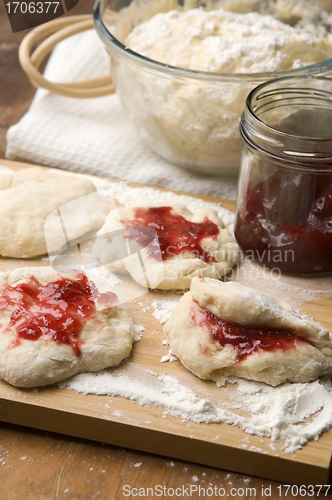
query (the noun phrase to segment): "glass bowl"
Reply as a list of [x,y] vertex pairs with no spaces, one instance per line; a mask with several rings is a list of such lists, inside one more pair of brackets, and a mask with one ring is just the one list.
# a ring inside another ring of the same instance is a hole
[[[252,89],[266,81],[277,77],[321,75],[326,76],[332,75],[332,58],[303,68],[284,71],[246,74],[216,73],[196,71],[170,66],[147,58],[127,48],[123,43],[127,35],[133,28],[159,11],[167,12],[175,7],[176,1],[160,1],[156,12],[157,0],[108,0],[97,0],[94,9],[94,18],[96,29],[111,58],[111,74],[116,87],[116,92],[128,117],[135,126],[142,140],[159,155],[172,163],[184,168],[206,175],[238,175],[242,146],[239,131],[240,118],[245,106],[246,97]],[[119,16],[124,16],[122,22],[114,23],[114,12],[119,12]],[[211,0],[210,5],[220,7],[222,0]],[[196,8],[195,0],[189,4]]]

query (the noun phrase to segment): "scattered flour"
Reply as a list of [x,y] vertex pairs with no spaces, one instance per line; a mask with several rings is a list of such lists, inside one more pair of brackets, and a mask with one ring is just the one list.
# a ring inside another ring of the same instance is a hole
[[156,300],[152,302],[152,305],[154,309],[153,316],[160,324],[164,324],[170,319],[172,312],[178,303],[179,299],[169,299],[171,300],[159,301]]
[[[151,372],[147,372],[151,380],[138,381],[124,375],[114,376],[107,372],[80,374],[64,382],[60,386],[85,394],[89,393],[123,397],[138,402],[142,405],[157,406],[166,410],[162,418],[167,418],[167,413],[198,423],[224,423],[237,426],[248,433],[264,437],[270,437],[272,441],[283,443],[285,453],[293,453],[312,439],[317,439],[321,433],[332,427],[332,382],[326,378],[307,384],[287,384],[274,388],[258,383],[233,378],[228,382],[238,384],[236,394],[241,403],[232,407],[247,411],[249,416],[245,417],[214,404],[210,400],[199,397],[192,391],[180,383],[175,377],[168,375],[157,376]],[[234,214],[217,204],[207,203],[193,197],[160,191],[150,188],[132,188],[123,182],[115,183],[91,177],[97,188],[101,190],[111,187],[113,196],[122,204],[145,205],[163,199],[165,203],[173,201],[184,204],[190,210],[195,212],[207,206],[216,210],[227,227],[234,223]],[[287,300],[289,295],[291,304],[301,306],[304,301],[313,299],[322,294],[331,295],[331,278],[324,278],[313,288],[309,279],[305,286],[295,278],[283,277],[262,277],[262,273],[270,273],[251,263],[244,263],[246,284],[252,267],[260,269],[259,273],[252,277],[252,286],[259,282],[259,288]],[[160,324],[166,323],[179,300],[178,299],[152,301],[153,315]],[[102,268],[92,272],[112,282],[112,286],[122,283],[115,275],[104,276]],[[136,341],[140,338],[144,329],[143,325],[135,325]],[[253,448],[248,440],[242,440],[241,447]],[[126,417],[122,411],[113,411],[113,417]],[[245,278],[239,274],[234,277],[239,283]],[[170,352],[163,360],[172,361]],[[294,295],[302,297],[294,304]],[[269,444],[270,449],[276,452],[276,446]],[[169,345],[165,339],[162,344]],[[27,457],[19,457],[24,461]],[[295,295],[294,291],[302,292]],[[2,457],[0,462],[4,465]]]
[[[85,394],[92,394],[119,396],[136,401],[143,405],[162,407],[166,410],[162,418],[170,414],[177,417],[181,417],[183,421],[192,421],[198,423],[224,423],[236,426],[251,434],[269,438],[273,441],[283,444],[285,453],[293,453],[312,439],[317,439],[321,433],[332,427],[332,382],[326,378],[307,384],[287,384],[274,388],[264,385],[233,378],[232,383],[237,382],[239,397],[245,393],[244,408],[249,416],[243,416],[231,411],[219,407],[208,399],[198,397],[192,390],[181,384],[178,379],[170,375],[156,375],[150,371],[146,371],[144,383],[140,380],[136,380],[124,375],[115,376],[106,371],[97,373],[80,374],[60,384],[60,386]],[[123,412],[112,412],[117,417],[123,416]],[[242,447],[246,446],[249,441],[243,443]]]
[[135,27],[126,39],[127,46],[132,50],[148,58],[173,66],[199,71],[206,71],[216,73],[247,73],[272,72],[296,68],[328,59],[331,46],[328,33],[322,39],[300,28],[296,28],[280,21],[269,15],[263,15],[258,12],[241,13],[231,12],[221,9],[207,11],[199,8],[185,11],[175,10],[160,13]]
[[[185,194],[177,194],[170,191],[163,191],[153,187],[131,187],[127,182],[123,181],[116,182],[94,176],[95,175],[82,174],[75,172],[74,176],[79,176],[89,179],[95,186],[98,191],[104,196],[114,198],[120,204],[126,206],[144,206],[161,201],[167,203],[175,202],[186,206],[188,210],[194,213],[206,208],[210,208],[217,211],[218,215],[223,221],[227,228],[234,223],[235,217],[235,213],[225,208],[219,203],[207,202],[198,197],[192,196]],[[73,173],[62,170],[58,171],[54,168],[54,172],[60,175],[73,175]],[[0,172],[9,173],[13,171],[7,167],[0,165]]]

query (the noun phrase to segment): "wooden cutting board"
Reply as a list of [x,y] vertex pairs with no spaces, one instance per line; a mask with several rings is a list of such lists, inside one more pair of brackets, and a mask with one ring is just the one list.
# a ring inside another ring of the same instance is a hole
[[[271,439],[249,435],[236,427],[223,424],[198,424],[170,416],[163,418],[164,408],[141,406],[136,402],[117,397],[78,394],[71,390],[52,387],[35,390],[21,390],[0,381],[0,420],[7,422],[99,441],[185,460],[284,482],[308,485],[328,483],[332,445],[332,430],[323,434],[318,441],[312,441],[293,455],[283,453],[280,445],[273,443],[275,450],[270,449]],[[178,362],[160,363],[161,357],[168,353],[168,348],[161,343],[164,338],[161,325],[152,315],[151,301],[165,299],[165,293],[151,292],[128,305],[136,322],[146,327],[142,339],[134,345],[131,356],[117,369],[117,373],[123,373],[133,377],[138,370],[151,370],[159,375],[164,373],[176,376],[182,383],[198,394],[208,394],[212,402],[230,400],[236,387],[229,385],[219,389],[214,383],[200,380],[189,372]],[[332,331],[332,287],[331,293],[305,302],[300,311],[313,317]],[[0,259],[0,270],[12,269],[26,265],[46,265],[39,259]],[[204,196],[192,195],[207,201],[221,203],[230,210],[234,210],[235,202]],[[0,164],[16,170],[30,165],[0,159]],[[303,287],[307,286],[309,280],[313,287],[316,278],[303,278]],[[143,312],[144,305],[150,307],[150,311]]]

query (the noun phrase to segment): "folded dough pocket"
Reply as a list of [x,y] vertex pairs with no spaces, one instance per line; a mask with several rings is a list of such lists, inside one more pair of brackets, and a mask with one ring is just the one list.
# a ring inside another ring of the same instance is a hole
[[298,314],[287,304],[276,300],[271,296],[254,289],[232,282],[224,283],[213,279],[195,278],[192,282],[190,291],[183,296],[164,329],[173,351],[185,367],[201,378],[214,380],[223,385],[227,376],[232,375],[266,383],[275,386],[287,381],[305,383],[332,372],[332,335],[319,324]]

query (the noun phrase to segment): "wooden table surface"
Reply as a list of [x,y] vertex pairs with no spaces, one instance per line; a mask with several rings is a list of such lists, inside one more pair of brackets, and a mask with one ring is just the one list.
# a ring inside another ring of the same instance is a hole
[[[172,492],[171,488],[185,488],[180,496],[180,489],[174,492],[173,498],[204,499],[202,487],[206,489],[211,498],[220,498],[211,488],[224,488],[226,496],[245,499],[282,498],[303,498],[310,495],[296,494],[296,489],[285,495],[286,489],[278,483],[184,462],[179,460],[169,459],[103,444],[30,429],[23,427],[0,423],[0,500],[25,499],[41,500],[66,499],[114,499],[144,497],[153,498],[152,494],[147,492],[147,488],[161,487],[155,493],[156,498],[171,498]],[[19,44],[26,32],[12,34],[2,1],[0,3],[0,158],[5,158],[6,138],[6,130],[21,118],[27,110],[35,92],[20,68],[17,55]],[[91,12],[93,0],[81,0],[78,6],[72,10],[70,14],[85,14]],[[332,498],[332,494],[325,495],[321,493],[319,497]],[[166,488],[165,493],[157,495],[161,488]],[[321,0],[321,2],[330,5],[331,0]]]

